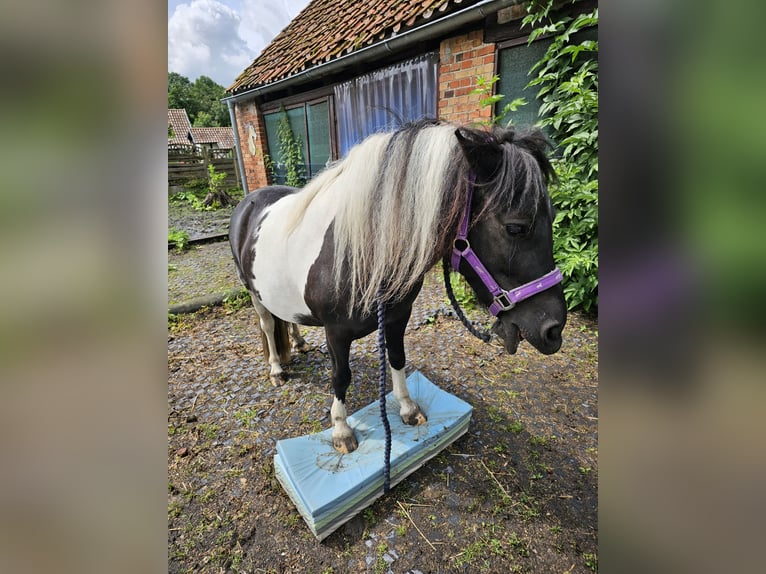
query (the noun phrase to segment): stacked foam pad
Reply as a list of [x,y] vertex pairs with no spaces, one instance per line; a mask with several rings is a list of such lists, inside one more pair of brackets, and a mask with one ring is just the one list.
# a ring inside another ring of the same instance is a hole
[[[321,540],[362,510],[383,494],[385,432],[380,417],[379,404],[375,402],[349,416],[347,422],[353,429],[360,446],[354,453],[342,455],[332,447],[331,429],[315,434],[278,441],[274,460],[276,476],[315,536]],[[428,418],[427,424],[415,427],[403,424],[399,415],[399,405],[392,393],[388,393],[386,405],[392,438],[390,479],[392,487],[420,467],[467,431],[473,409],[468,403],[438,388],[419,372],[415,372],[406,379],[411,398],[416,401]]]

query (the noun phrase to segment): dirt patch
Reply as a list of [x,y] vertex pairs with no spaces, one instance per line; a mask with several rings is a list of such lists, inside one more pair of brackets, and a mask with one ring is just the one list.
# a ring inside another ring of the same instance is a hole
[[[317,542],[274,477],[273,458],[277,439],[308,434],[330,427],[330,363],[321,329],[302,328],[313,350],[295,356],[288,370],[291,379],[278,388],[270,386],[252,308],[230,305],[176,317],[169,330],[168,445],[169,481],[168,488],[169,572],[449,573],[454,572],[585,572],[597,571],[597,324],[585,315],[570,314],[560,353],[545,357],[523,342],[515,356],[508,356],[497,342],[485,344],[469,335],[458,321],[445,314],[443,287],[437,273],[431,273],[419,298],[407,333],[408,372],[417,369],[436,384],[475,407],[468,433],[322,542]],[[349,391],[349,413],[377,399],[376,347],[374,335],[356,342],[352,348],[353,385]],[[473,318],[486,320],[485,312],[475,311]]]

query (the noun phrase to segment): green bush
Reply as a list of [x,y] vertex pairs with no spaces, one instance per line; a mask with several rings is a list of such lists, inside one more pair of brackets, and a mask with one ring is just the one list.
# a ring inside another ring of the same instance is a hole
[[564,277],[563,287],[568,307],[572,309],[579,307],[586,311],[597,308],[598,272],[598,42],[593,40],[574,41],[573,37],[577,32],[598,24],[598,9],[575,16],[551,16],[554,0],[527,2],[528,15],[523,19],[522,24],[532,26],[529,43],[545,33],[554,37],[545,55],[530,71],[537,74],[527,85],[540,87],[537,97],[541,102],[539,125],[544,127],[557,146],[556,157],[553,162],[559,181],[550,188],[551,200],[557,211],[554,223],[554,254]]
[[[574,16],[553,15],[554,0],[535,0],[526,4],[527,14],[522,21],[522,26],[532,26],[529,44],[542,35],[552,35],[552,42],[542,59],[533,66],[529,74],[535,74],[527,86],[538,86],[539,124],[557,147],[552,161],[558,181],[550,186],[550,196],[557,213],[553,225],[555,259],[564,277],[563,287],[568,308],[588,311],[597,309],[598,273],[598,66],[597,58],[598,42],[592,40],[574,41],[572,37],[579,31],[598,24],[598,10]],[[492,93],[499,76],[488,79],[478,76],[474,93],[479,95],[481,105],[493,108],[505,96]],[[505,106],[489,123],[503,123],[518,107],[527,104],[522,98],[517,98]]]
[[183,251],[189,248],[189,235],[186,231],[178,230],[172,227],[168,232],[168,244],[173,243],[178,251]]

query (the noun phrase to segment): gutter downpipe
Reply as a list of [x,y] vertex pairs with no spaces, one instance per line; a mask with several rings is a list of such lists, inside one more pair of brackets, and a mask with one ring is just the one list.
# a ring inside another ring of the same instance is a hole
[[239,168],[240,180],[245,196],[247,196],[249,192],[247,184],[247,180],[242,157],[242,153],[238,130],[238,126],[234,109],[234,102],[223,100],[221,101],[226,101],[234,134],[236,155]]
[[477,4],[463,9],[450,15],[388,39],[366,47],[278,81],[221,99],[229,105],[230,113],[232,113],[232,103],[262,95],[300,83],[304,80],[322,76],[339,70],[382,54],[402,50],[428,37],[448,33],[466,24],[483,19],[488,15],[504,8],[521,3],[524,0],[484,0]]

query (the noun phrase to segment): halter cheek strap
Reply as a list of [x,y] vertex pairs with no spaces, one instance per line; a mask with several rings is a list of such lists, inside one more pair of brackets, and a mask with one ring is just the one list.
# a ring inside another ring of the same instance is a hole
[[472,196],[475,180],[475,175],[472,171],[470,175],[466,205],[457,235],[454,241],[451,262],[453,270],[458,271],[460,263],[463,259],[476,273],[493,297],[493,300],[489,307],[489,311],[495,316],[504,311],[512,309],[517,303],[533,296],[561,282],[563,278],[560,270],[556,267],[551,271],[541,277],[510,290],[505,290],[500,287],[472,249],[467,238],[470,217]]

